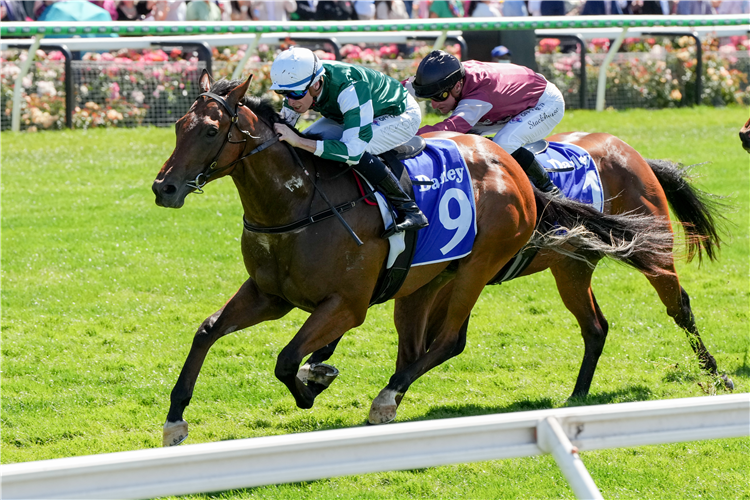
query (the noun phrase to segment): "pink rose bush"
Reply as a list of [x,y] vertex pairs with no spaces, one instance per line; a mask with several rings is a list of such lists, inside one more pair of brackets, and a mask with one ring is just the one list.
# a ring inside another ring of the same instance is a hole
[[[649,37],[645,38],[626,38],[611,65],[607,68],[606,103],[620,108],[631,107],[663,108],[694,104],[696,100],[696,60],[697,48],[693,37]],[[748,68],[750,64],[750,43],[745,35],[725,39],[707,38],[702,40],[704,77],[700,98],[700,103],[714,106],[735,103],[747,105],[750,101],[750,88],[748,84]],[[560,45],[546,39],[539,42],[536,58],[540,72],[560,88],[569,104],[578,107],[580,91],[580,47],[575,52],[563,53]],[[609,49],[609,39],[591,39],[587,45],[586,67],[588,107],[593,107],[600,65]]]
[[[176,49],[168,51],[123,49],[118,51],[85,53],[80,61],[74,61],[75,102],[73,125],[77,128],[151,125],[168,126],[185,113],[198,93],[197,84],[202,65],[195,54]],[[695,103],[696,45],[691,37],[626,38],[612,65],[607,70],[607,102],[619,107],[670,107]],[[750,61],[750,43],[745,35],[703,40],[703,86],[699,101],[710,106],[731,103],[750,104],[748,77]],[[21,104],[22,125],[28,130],[57,129],[65,127],[64,55],[58,51],[45,52],[38,50],[28,75],[22,82],[24,94]],[[399,52],[399,45],[389,44],[374,48],[349,43],[341,48],[341,56],[344,61],[377,69],[401,81],[414,74],[419,63],[433,48],[424,42],[407,55]],[[580,54],[573,52],[564,53],[565,45],[556,39],[543,39],[538,44],[536,57],[540,72],[557,85],[571,105],[577,106],[580,89]],[[288,40],[278,46],[260,45],[246,61],[241,73],[243,78],[253,75],[249,94],[268,97],[280,107],[281,98],[270,90],[270,66],[277,53],[293,44]],[[3,129],[10,126],[13,90],[20,65],[26,57],[26,51],[10,50],[0,53],[0,106]],[[232,77],[239,63],[245,59],[247,45],[212,49],[212,72],[215,79]],[[599,67],[611,42],[606,39],[593,39],[587,45],[586,68],[588,83],[589,107],[593,106]],[[315,50],[321,60],[334,60],[333,50]],[[461,45],[448,45],[443,49],[461,58]]]

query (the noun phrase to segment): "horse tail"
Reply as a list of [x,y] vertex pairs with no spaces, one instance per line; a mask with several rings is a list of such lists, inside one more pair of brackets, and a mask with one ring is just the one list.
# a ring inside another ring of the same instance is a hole
[[656,275],[665,274],[672,264],[673,233],[662,217],[632,213],[624,214],[603,214],[590,206],[570,199],[553,197],[542,193],[534,188],[537,207],[537,226],[530,244],[540,249],[549,249],[570,257],[590,262],[592,266],[602,257],[609,257],[629,265],[648,275]]
[[668,202],[673,212],[684,228],[687,251],[687,260],[691,261],[696,255],[701,263],[703,250],[712,262],[717,259],[722,240],[719,234],[718,219],[722,217],[717,212],[725,206],[718,202],[718,198],[694,187],[689,183],[687,173],[692,167],[685,167],[667,160],[646,159],[664,191]]

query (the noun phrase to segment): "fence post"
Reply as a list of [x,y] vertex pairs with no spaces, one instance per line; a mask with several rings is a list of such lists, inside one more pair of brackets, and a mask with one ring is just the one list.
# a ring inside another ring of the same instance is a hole
[[444,45],[448,35],[448,31],[447,30],[443,30],[436,40],[433,46],[433,50],[440,50],[442,49]]
[[248,46],[244,55],[239,62],[232,75],[232,80],[238,80],[242,75],[246,64],[252,54],[254,54],[259,44],[262,33],[258,32],[253,40],[249,46]]
[[598,80],[596,103],[596,111],[603,111],[604,107],[606,83],[606,70],[620,47],[628,31],[628,27],[624,27],[621,33],[620,33],[607,54],[600,68]]
[[537,442],[540,449],[553,455],[556,462],[569,483],[577,498],[582,499],[604,499],[580,458],[577,448],[573,446],[557,420],[550,416],[539,422],[537,426]]
[[[67,128],[73,128],[72,117],[72,113],[75,106],[75,93],[73,89],[73,84],[72,63],[71,65],[72,56],[71,52],[66,45],[45,44],[38,46],[43,50],[58,50],[64,55],[65,93],[66,97],[65,102],[65,123]],[[29,48],[29,44],[9,44],[7,48]]]
[[27,73],[35,56],[36,51],[39,47],[42,39],[44,35],[35,35],[33,41],[28,50],[28,54],[27,58],[21,66],[19,73],[15,81],[14,88],[11,129],[14,133],[20,131],[20,109],[21,91],[23,80]]

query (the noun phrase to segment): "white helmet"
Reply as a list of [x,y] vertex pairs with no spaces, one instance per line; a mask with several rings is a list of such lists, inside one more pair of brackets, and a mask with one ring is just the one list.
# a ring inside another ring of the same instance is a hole
[[306,90],[320,78],[325,71],[318,57],[309,49],[295,46],[282,52],[275,58],[270,71],[272,82],[271,90],[294,91],[299,91]]

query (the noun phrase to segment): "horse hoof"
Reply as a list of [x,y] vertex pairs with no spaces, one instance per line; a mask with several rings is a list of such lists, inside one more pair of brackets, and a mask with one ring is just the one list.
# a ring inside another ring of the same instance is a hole
[[374,425],[385,424],[393,421],[396,417],[398,404],[396,400],[397,393],[395,391],[387,389],[383,389],[375,399],[373,400],[369,414],[368,420],[369,424]]
[[733,381],[724,374],[721,377],[727,390],[732,391],[734,390],[734,386]]
[[308,373],[308,382],[313,382],[321,385],[327,388],[336,378],[339,374],[339,370],[330,365],[319,363],[319,364],[310,365]]
[[177,446],[187,439],[188,435],[188,423],[183,420],[172,422],[167,421],[164,425],[163,432],[163,447]]
[[389,405],[387,406],[376,407],[372,406],[369,413],[368,422],[371,425],[377,425],[390,423],[396,419],[397,409],[396,405]]

